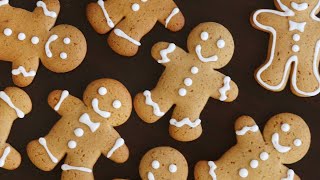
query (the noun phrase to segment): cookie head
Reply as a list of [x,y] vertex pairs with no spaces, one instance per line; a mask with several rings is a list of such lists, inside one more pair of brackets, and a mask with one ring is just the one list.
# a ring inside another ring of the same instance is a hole
[[178,151],[170,147],[159,147],[152,149],[145,154],[142,159],[140,163],[139,170],[140,175],[143,180],[158,179],[187,179],[188,173],[188,165],[186,160],[182,154]]
[[[286,6],[290,9],[296,12],[310,12],[314,9],[315,9],[318,3],[318,0],[282,0],[278,0],[277,2],[276,0],[276,5],[279,10],[285,10],[281,7]],[[320,12],[317,9],[316,13]]]
[[267,143],[273,146],[274,152],[276,152],[281,160],[282,163],[287,164],[291,164],[296,162],[303,158],[307,152],[310,146],[311,136],[310,131],[307,125],[304,120],[300,117],[296,115],[288,113],[284,113],[275,116],[270,119],[267,123],[264,129],[263,135]]
[[197,60],[204,62],[202,63],[207,63],[212,65],[214,69],[218,69],[223,67],[228,64],[232,57],[234,52],[234,43],[233,38],[230,32],[223,26],[217,23],[211,22],[206,22],[208,23],[203,23],[194,28],[190,34],[188,38],[188,48],[189,52],[194,54]]
[[131,114],[132,108],[132,102],[130,94],[126,88],[119,82],[115,80],[109,79],[101,79],[95,81],[88,85],[87,89],[84,93],[84,100],[85,104],[89,107],[102,118],[113,126],[118,126],[126,122]]
[[86,41],[84,35],[79,30],[72,26],[66,25],[60,25],[55,27],[51,30],[46,42],[44,52],[41,58],[43,65],[50,70],[54,72],[61,73],[68,72],[74,69],[81,64],[84,59],[87,49]]

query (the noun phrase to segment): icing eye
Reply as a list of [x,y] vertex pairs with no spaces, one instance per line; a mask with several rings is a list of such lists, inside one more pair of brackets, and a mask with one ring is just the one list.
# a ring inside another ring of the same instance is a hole
[[281,125],[281,130],[284,132],[288,132],[290,129],[290,125],[286,123],[285,123]]
[[63,52],[61,53],[60,54],[60,58],[63,59],[67,59],[68,55],[67,57],[67,53]]
[[106,95],[107,93],[107,89],[105,87],[101,87],[98,89],[98,93],[102,96]]
[[201,35],[201,39],[204,41],[208,40],[209,36],[208,32],[202,32]]
[[296,147],[300,147],[302,145],[302,141],[299,139],[295,139],[294,142],[293,142]]
[[140,7],[140,5],[136,3],[135,2],[132,6],[132,10],[136,12],[137,11],[139,11]]
[[152,168],[155,169],[159,169],[160,168],[160,164],[159,161],[155,160],[152,162]]
[[11,36],[12,34],[12,30],[9,28],[4,29],[4,32],[3,32],[5,36]]
[[68,45],[68,43],[69,45],[71,41],[69,37],[68,39],[67,37],[63,39],[64,44]]
[[221,49],[225,47],[225,41],[221,39],[217,41],[217,46],[220,50]]
[[119,109],[122,105],[121,101],[117,100],[113,101],[113,104],[112,104],[115,109]]
[[177,166],[175,164],[171,164],[169,167],[169,171],[172,173],[175,173],[177,170]]
[[39,43],[39,38],[35,36],[34,37],[33,36],[31,40],[32,44],[34,44],[35,45]]

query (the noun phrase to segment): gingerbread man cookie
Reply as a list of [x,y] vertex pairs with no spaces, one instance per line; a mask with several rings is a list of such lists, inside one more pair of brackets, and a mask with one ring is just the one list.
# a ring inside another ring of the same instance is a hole
[[155,25],[158,21],[164,25],[168,29],[174,32],[179,31],[184,25],[185,20],[179,9],[173,0],[105,0],[107,1],[98,0],[98,2],[89,4],[87,8],[87,16],[90,23],[98,34],[105,34],[114,29],[108,38],[108,45],[117,53],[124,56],[132,56],[136,54],[141,43],[140,41],[144,35],[146,35]]
[[228,30],[220,24],[209,22],[198,25],[190,34],[188,40],[188,48],[189,52],[186,52],[172,43],[161,42],[155,45],[152,49],[152,55],[158,62],[166,67],[166,68],[155,89],[151,91],[147,90],[137,95],[134,101],[135,110],[142,120],[148,123],[153,123],[158,120],[174,105],[176,105],[170,123],[169,133],[175,139],[181,141],[191,141],[197,139],[202,133],[200,114],[210,97],[221,101],[230,102],[236,99],[238,92],[238,87],[229,77],[215,70],[224,67],[231,60],[234,50],[234,44],[232,36]]
[[292,164],[303,158],[306,154],[310,146],[311,136],[309,129],[307,125],[302,118],[296,115],[288,113],[282,113],[271,118],[267,123],[262,134],[253,119],[247,116],[240,117],[236,122],[235,126],[237,138],[237,144],[227,152],[217,161],[201,161],[197,163],[194,173],[196,180],[202,180],[233,179],[250,179],[254,180],[258,179],[273,180],[296,180],[301,179],[291,170],[283,164]]
[[18,118],[22,118],[31,111],[32,107],[32,103],[30,97],[22,90],[18,88],[14,87],[7,87],[4,91],[0,91],[0,167],[5,169],[12,170],[18,168],[21,162],[21,156],[18,151],[6,142],[8,138],[10,131],[14,121]]
[[13,7],[9,5],[9,0],[0,0],[0,9],[1,13],[0,20],[0,60],[12,62],[12,77],[15,84],[22,87],[30,85],[35,77],[39,64],[39,59],[41,59],[42,64],[51,71],[58,73],[68,72],[76,68],[83,60],[87,50],[85,37],[83,35],[79,30],[72,26],[68,25],[60,25],[53,27],[56,21],[60,8],[59,0],[48,0],[38,1],[33,12],[30,12],[23,9]]
[[145,154],[142,159],[140,163],[139,170],[140,175],[142,180],[170,179],[174,180],[177,179],[182,180],[186,180],[188,176],[188,164],[185,158],[180,152],[173,148],[169,147],[158,147],[153,149],[152,149]]
[[110,79],[101,79],[93,82],[88,86],[84,93],[83,101],[70,95],[68,91],[53,91],[49,96],[48,101],[50,106],[59,113],[62,117],[51,130],[48,135],[32,142],[28,144],[27,149],[28,156],[35,165],[42,170],[47,171],[51,170],[66,156],[65,162],[61,167],[63,171],[62,175],[62,179],[83,179],[87,180],[94,179],[92,172],[93,166],[102,153],[105,156],[115,162],[122,163],[128,159],[129,153],[128,149],[124,141],[113,127],[119,126],[127,121],[131,113],[132,107],[132,102],[130,94],[127,90],[120,82]]
[[276,7],[281,11],[265,9],[258,10],[254,13],[251,21],[254,27],[260,30],[270,33],[270,39],[268,59],[257,71],[255,77],[259,84],[269,90],[277,92],[282,91],[285,87],[289,78],[291,81],[291,89],[294,94],[301,97],[307,97],[314,96],[320,93],[320,77],[318,68],[319,64],[320,36],[315,31],[320,28],[320,19],[315,15],[319,13],[320,4],[320,0],[275,0]]

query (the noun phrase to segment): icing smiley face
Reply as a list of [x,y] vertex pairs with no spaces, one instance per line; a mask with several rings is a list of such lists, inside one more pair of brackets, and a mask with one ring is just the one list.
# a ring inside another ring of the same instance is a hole
[[169,179],[187,179],[188,171],[188,167],[187,162],[182,154],[178,151],[170,147],[157,147],[147,152],[141,160],[139,169],[140,175],[143,180]]

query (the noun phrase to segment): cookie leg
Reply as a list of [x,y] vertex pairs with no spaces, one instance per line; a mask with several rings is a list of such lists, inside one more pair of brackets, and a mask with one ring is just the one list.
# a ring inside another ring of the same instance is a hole
[[12,69],[11,74],[12,72],[12,77],[14,84],[20,87],[25,87],[31,84],[35,78],[39,63],[39,59],[37,58],[26,58],[26,59],[13,62]]
[[8,170],[13,170],[19,167],[21,162],[21,156],[19,152],[14,148],[10,145],[9,144],[5,144],[0,150],[0,167],[1,167]]
[[73,154],[66,157],[65,163],[61,166],[62,172],[61,180],[94,180],[94,178],[92,170],[94,165],[94,161],[98,160],[96,159],[94,160],[90,159],[90,160],[85,157],[89,155],[87,154],[83,154],[81,157],[81,153],[79,153],[80,155]]
[[[214,171],[214,164],[210,163],[209,162],[210,161],[201,161],[197,163],[194,170],[194,176],[195,180],[207,180],[212,179],[214,178],[210,175],[210,167],[212,170],[211,171],[214,172],[213,169]],[[208,165],[210,164],[211,166],[211,167]]]

